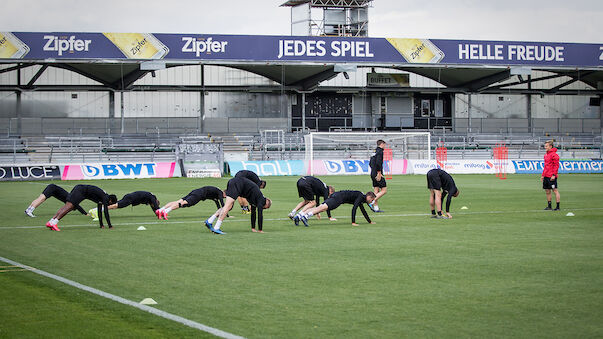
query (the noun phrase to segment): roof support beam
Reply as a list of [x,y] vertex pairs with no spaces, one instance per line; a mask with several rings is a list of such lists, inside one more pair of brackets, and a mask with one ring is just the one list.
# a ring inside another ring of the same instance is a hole
[[35,64],[20,64],[18,65],[2,69],[0,69],[0,74],[24,68],[33,66]]
[[487,88],[487,90],[491,90],[502,89],[506,87],[508,87],[522,84],[533,83],[538,81],[542,81],[552,79],[558,78],[564,76],[563,74],[556,74],[548,76],[547,76],[525,80],[522,80],[514,82],[503,84],[496,86],[492,86]]
[[484,77],[480,78],[470,82],[463,84],[458,87],[465,88],[469,92],[478,92],[483,89],[485,89],[490,85],[501,81],[507,79],[511,76],[509,69]]
[[26,86],[27,87],[31,87],[35,83],[48,67],[47,63],[46,65],[45,63],[31,79]]
[[[288,92],[298,90],[300,89],[287,86],[260,85],[251,87],[245,86],[222,86],[176,85],[133,85],[126,90],[131,91],[179,92],[227,92],[270,93],[279,94],[284,90]],[[387,92],[408,93],[464,93],[464,89],[460,88],[407,87],[394,88],[390,87],[320,87],[315,89],[316,92],[335,92],[358,93]],[[27,90],[40,92],[49,91],[53,92],[64,91],[99,91],[104,92],[114,90],[102,85],[34,85],[27,89],[22,85],[0,85],[0,92],[11,92]],[[541,89],[492,89],[488,88],[479,92],[482,94],[521,94],[544,95],[603,95],[603,90],[565,89],[560,89],[553,93],[547,93]]]
[[291,86],[296,87],[303,91],[307,91],[312,90],[316,88],[320,82],[325,81],[331,79],[339,73],[334,72],[334,67],[330,67],[329,69],[313,75],[307,78],[301,80],[295,83],[291,84]]
[[573,83],[579,81],[581,76],[585,76],[590,74],[594,72],[592,71],[585,71],[587,72],[578,71],[571,75],[569,74],[565,74],[568,76],[572,77],[572,79],[565,82],[550,89],[545,92],[549,94],[554,94],[558,92],[560,89]]
[[76,73],[95,81],[96,81],[112,89],[116,89],[111,86],[111,84],[100,78],[88,73],[80,71],[80,70],[68,64],[55,64],[54,67],[62,68]]
[[150,72],[151,71],[143,71],[139,69],[132,71],[124,76],[120,79],[117,80],[111,84],[112,87],[119,90],[125,90],[130,88],[134,82],[135,82],[146,75],[146,74]]

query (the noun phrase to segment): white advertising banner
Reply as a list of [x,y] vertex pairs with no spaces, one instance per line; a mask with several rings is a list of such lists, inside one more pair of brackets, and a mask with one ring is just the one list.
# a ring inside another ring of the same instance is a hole
[[[450,160],[443,162],[432,160],[409,160],[410,165],[409,167],[412,174],[425,174],[430,170],[436,168],[440,168],[452,174],[495,174],[499,172],[497,168],[498,162],[493,160]],[[515,173],[515,169],[511,161],[506,161],[503,167],[503,171],[506,173]]]

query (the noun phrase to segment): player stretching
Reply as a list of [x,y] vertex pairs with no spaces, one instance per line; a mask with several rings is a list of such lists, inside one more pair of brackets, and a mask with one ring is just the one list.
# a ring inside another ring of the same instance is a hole
[[[221,225],[228,212],[232,209],[235,200],[239,197],[243,197],[251,206],[251,226],[252,232],[258,232],[263,233],[263,209],[268,209],[271,205],[271,200],[263,196],[258,185],[247,178],[241,177],[235,177],[227,182],[227,188],[225,192],[226,196],[226,200],[223,207],[220,208],[209,218],[204,222],[207,228],[214,233],[219,234],[227,234],[220,230]],[[256,214],[258,221],[258,229],[255,228]],[[217,217],[218,219],[214,224]]]
[[557,148],[555,148],[552,140],[549,141],[545,142],[544,146],[547,153],[544,155],[544,168],[541,177],[548,204],[545,210],[552,210],[551,202],[552,198],[551,190],[555,193],[556,205],[555,211],[560,211],[560,194],[558,190],[558,185],[557,181],[558,177],[559,161],[559,156],[557,153]]
[[[320,203],[320,198],[321,196],[326,200],[334,191],[333,187],[325,184],[318,178],[311,176],[303,176],[297,182],[297,188],[299,197],[304,198],[291,212],[288,216],[292,221],[298,211],[302,212],[321,204]],[[327,210],[327,214],[330,220],[337,220],[332,218],[329,210]],[[320,214],[317,214],[317,218],[320,219]]]
[[[59,186],[54,184],[49,184],[44,190],[40,196],[31,202],[30,206],[25,210],[25,214],[31,217],[36,217],[33,213],[34,210],[50,197],[54,197],[64,203],[65,203],[69,193],[66,190]],[[90,216],[81,206],[77,205],[75,207],[80,213],[84,215]]]
[[213,186],[206,186],[201,188],[193,190],[186,196],[176,201],[169,202],[162,208],[155,211],[156,215],[160,219],[168,220],[168,213],[173,210],[180,208],[191,207],[195,205],[200,201],[204,201],[208,199],[213,200],[218,208],[222,207],[224,203],[223,199],[225,196],[224,192],[218,188]]
[[[430,189],[430,203],[432,218],[443,219],[452,218],[452,215],[449,213],[452,197],[457,197],[460,193],[452,177],[446,171],[439,169],[431,169],[427,174],[428,189]],[[442,216],[442,202],[448,193],[448,197],[446,203],[446,216]],[[436,208],[437,210],[437,216],[436,213]]]
[[387,186],[385,178],[383,176],[383,151],[386,146],[386,142],[382,140],[377,140],[377,147],[374,155],[370,158],[369,165],[371,169],[371,174],[370,174],[375,195],[376,196],[374,200],[369,206],[373,212],[382,212],[378,205],[378,201],[381,197],[387,193]]
[[[97,203],[97,208],[99,211],[104,209],[104,212],[109,228],[112,228],[109,215],[108,205],[113,204],[118,200],[114,194],[109,195],[97,186],[89,185],[80,185],[75,186],[67,196],[65,205],[58,210],[54,217],[49,220],[46,224],[47,227],[54,231],[60,231],[57,225],[62,218],[71,211],[85,199],[87,199]],[[99,223],[101,228],[104,228],[102,214],[99,214]]]
[[[258,175],[255,172],[247,170],[241,170],[236,173],[234,177],[238,178],[239,177],[247,178],[256,184],[260,189],[264,189],[266,186],[266,181],[260,179]],[[241,207],[243,214],[247,214],[251,213],[250,210],[248,201],[242,197],[238,197],[238,201]]]
[[355,221],[357,207],[359,207],[363,215],[369,224],[375,224],[369,217],[363,205],[365,203],[369,204],[373,202],[375,198],[375,194],[372,192],[368,192],[365,194],[359,191],[344,190],[342,191],[335,192],[319,206],[311,209],[307,212],[300,212],[293,218],[297,226],[301,220],[307,228],[308,226],[308,219],[314,215],[327,210],[333,210],[342,204],[346,203],[349,204],[353,204],[352,213],[352,226],[359,226]]
[[[136,191],[127,194],[123,196],[123,198],[115,203],[108,206],[109,210],[115,209],[119,209],[124,208],[128,206],[136,206],[142,204],[149,205],[155,214],[159,207],[160,203],[156,196],[149,192],[145,191]],[[94,213],[94,212],[98,213],[95,207],[90,212]]]

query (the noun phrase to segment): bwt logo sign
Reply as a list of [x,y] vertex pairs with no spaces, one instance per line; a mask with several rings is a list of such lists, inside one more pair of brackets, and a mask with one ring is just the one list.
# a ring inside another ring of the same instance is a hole
[[[338,173],[361,174],[369,174],[370,172],[369,160],[324,160],[325,167],[329,173],[338,174]],[[383,166],[383,171],[385,172],[389,171],[390,161],[384,161]]]
[[59,56],[63,56],[63,52],[74,53],[74,52],[89,51],[89,47],[92,41],[93,40],[85,40],[77,39],[73,35],[68,38],[56,36],[49,35],[45,35],[44,38],[46,42],[43,48],[44,51],[57,52]]
[[140,164],[119,164],[115,165],[111,164],[104,164],[99,166],[85,165],[81,165],[84,176],[89,177],[135,177],[143,175],[144,176],[154,176],[156,163],[142,163]]

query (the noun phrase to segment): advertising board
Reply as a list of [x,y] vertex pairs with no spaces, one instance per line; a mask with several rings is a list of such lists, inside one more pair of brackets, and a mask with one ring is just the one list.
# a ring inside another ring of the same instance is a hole
[[42,165],[40,166],[0,166],[0,181],[18,181],[41,180],[61,180],[61,174],[59,166],[51,165]]
[[175,171],[177,164],[174,162],[161,162],[157,163],[152,162],[148,163],[107,163],[89,164],[65,165],[62,170],[62,180],[78,180],[101,179],[121,179],[144,178],[166,178],[180,176],[180,171]]
[[235,176],[238,171],[243,170],[249,170],[254,172],[260,176],[277,176],[300,175],[305,175],[305,163],[301,160],[274,160],[272,161],[229,161],[230,172],[232,176]]

